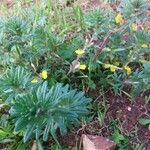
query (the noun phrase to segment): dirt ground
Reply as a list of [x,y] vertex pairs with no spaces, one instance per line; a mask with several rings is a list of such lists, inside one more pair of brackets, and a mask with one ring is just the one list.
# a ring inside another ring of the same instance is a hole
[[[101,135],[105,137],[110,138],[114,130],[111,128],[113,127],[112,123],[114,122],[118,122],[115,128],[116,129],[118,129],[121,133],[123,135],[128,138],[131,148],[129,149],[134,150],[137,144],[143,144],[143,146],[146,150],[150,150],[150,132],[148,128],[148,126],[144,126],[142,125],[138,122],[139,118],[143,117],[146,118],[150,118],[150,104],[146,104],[144,103],[144,99],[142,97],[138,97],[131,101],[129,100],[127,96],[114,96],[110,95],[106,97],[107,101],[107,105],[109,106],[108,111],[107,111],[103,126],[100,126],[100,124],[98,120],[96,115],[93,120],[88,124],[84,125],[81,127],[72,131],[64,137],[60,137],[60,140],[63,145],[67,145],[69,147],[79,144],[80,142],[79,138],[83,134]],[[101,101],[101,97],[100,99],[99,97],[98,102]]]

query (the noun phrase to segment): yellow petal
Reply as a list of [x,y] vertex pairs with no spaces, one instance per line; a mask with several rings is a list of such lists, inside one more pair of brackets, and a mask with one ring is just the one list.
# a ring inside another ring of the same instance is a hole
[[103,66],[105,69],[110,68],[111,65],[109,64],[104,64]]
[[117,69],[117,67],[113,65],[111,65],[110,68],[111,72],[115,72]]
[[147,60],[143,59],[138,60],[143,64],[147,62]]
[[45,70],[43,70],[41,74],[41,76],[43,79],[47,79],[48,75],[48,72]]
[[127,75],[130,75],[132,72],[131,68],[128,66],[124,66],[124,68],[126,71]]
[[117,70],[114,68],[110,68],[111,72],[115,72]]
[[34,79],[30,82],[33,83],[37,83],[39,81],[36,79]]
[[87,66],[85,64],[81,64],[79,68],[81,69],[79,70],[85,70]]
[[117,66],[109,64],[105,64],[102,66],[106,69],[110,68],[110,71],[113,72],[114,72],[118,69]]
[[146,44],[144,44],[140,47],[144,48],[148,48],[148,45]]
[[134,22],[132,25],[132,31],[137,31],[138,28],[136,24]]
[[80,56],[81,56],[86,52],[84,50],[80,49],[79,49],[75,51],[76,54]]
[[120,25],[122,23],[123,19],[122,20],[122,15],[120,13],[116,15],[118,16],[115,17],[115,21],[117,25],[118,23]]

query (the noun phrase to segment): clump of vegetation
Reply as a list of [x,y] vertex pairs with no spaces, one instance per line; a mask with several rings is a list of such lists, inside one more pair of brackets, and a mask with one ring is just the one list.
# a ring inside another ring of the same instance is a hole
[[71,128],[74,125],[78,125],[81,119],[88,113],[87,108],[87,104],[89,103],[89,99],[85,97],[84,98],[84,93],[80,92],[78,92],[75,90],[70,90],[69,92],[68,86],[61,86],[63,85],[58,83],[54,86],[53,86],[49,89],[48,90],[47,83],[48,82],[45,82],[37,88],[33,88],[30,92],[32,93],[22,96],[18,96],[14,101],[10,110],[10,114],[14,116],[15,119],[16,117],[15,130],[16,132],[21,131],[25,131],[24,134],[24,142],[28,141],[32,136],[32,134],[35,134],[36,139],[38,140],[42,133],[43,135],[43,139],[44,141],[48,140],[49,132],[53,137],[57,142],[56,134],[56,131],[59,127],[61,135],[63,135],[67,133],[67,127]]

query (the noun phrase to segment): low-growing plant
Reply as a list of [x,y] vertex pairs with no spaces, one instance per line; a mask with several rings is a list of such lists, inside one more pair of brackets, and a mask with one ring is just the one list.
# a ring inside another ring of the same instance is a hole
[[27,70],[22,67],[18,66],[19,67],[12,67],[12,68],[7,70],[5,74],[4,73],[1,79],[0,77],[0,96],[9,103],[18,96],[21,95],[22,95],[28,92],[29,88],[30,86],[31,88],[31,82],[32,78],[31,77],[31,73],[27,71]]
[[[9,145],[7,147],[8,150],[21,150],[19,149],[25,150],[27,146],[27,144],[23,143],[22,138],[22,133],[17,134],[13,132],[14,127],[14,123],[11,118],[9,114],[8,113],[8,109],[5,110],[5,112],[2,108],[3,105],[4,109],[7,105],[0,104],[0,145],[7,145],[5,144]],[[2,111],[4,111],[2,115],[1,116]]]
[[142,71],[136,71],[131,78],[130,83],[132,84],[131,95],[134,96],[135,96],[139,93],[143,93],[150,90],[150,62],[148,62],[144,64],[143,67]]
[[24,142],[26,142],[30,139],[34,137],[38,140],[43,134],[43,139],[44,141],[48,140],[48,137],[50,133],[57,142],[56,134],[57,135],[56,131],[59,129],[60,133],[63,134],[67,133],[67,128],[70,128],[74,126],[79,125],[80,122],[88,113],[87,107],[90,101],[90,99],[85,97],[83,92],[77,92],[77,90],[69,90],[69,86],[68,85],[64,86],[62,84],[58,83],[54,86],[53,86],[49,89],[46,81],[37,88],[35,88],[31,89],[30,93],[21,96],[17,96],[14,103],[13,103],[11,108],[10,113],[14,118],[16,120],[15,127],[15,132],[22,131],[24,134]]
[[139,118],[139,123],[142,125],[148,125],[149,127],[149,131],[150,129],[150,117],[149,119],[147,118]]
[[115,141],[119,150],[130,149],[129,140],[126,136],[123,135],[117,130],[116,129],[112,135],[112,140]]

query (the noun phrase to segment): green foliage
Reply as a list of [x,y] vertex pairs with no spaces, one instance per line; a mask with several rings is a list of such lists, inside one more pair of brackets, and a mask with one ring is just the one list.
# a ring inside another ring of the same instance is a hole
[[0,79],[0,89],[1,97],[8,102],[10,102],[17,97],[17,96],[27,94],[25,93],[29,92],[28,90],[31,85],[31,73],[30,73],[25,69],[22,67],[18,66],[17,68],[13,67],[12,68],[7,70],[7,74],[6,72]]
[[[55,144],[56,145],[52,145],[51,148],[51,150],[60,150],[60,148],[59,146]],[[75,147],[71,148],[72,149],[68,148],[70,149],[66,148],[61,148],[63,150],[77,150],[77,148]]]
[[1,123],[5,123],[5,121],[7,121],[2,118],[7,117],[8,120],[8,116],[4,115],[2,115],[1,118],[2,119],[4,120],[1,120],[0,131],[0,142],[1,144],[8,143],[14,141],[10,138],[14,137],[14,135],[12,131],[12,127],[9,125],[7,124],[9,123],[5,124],[5,126]]
[[83,46],[85,41],[83,36],[81,35],[83,34],[79,35],[73,38],[72,39],[65,42],[60,45],[58,49],[58,55],[62,57],[64,59],[68,61],[72,60],[74,56],[74,52],[77,48],[78,49]]
[[19,17],[9,17],[0,20],[2,25],[1,32],[0,30],[1,39],[1,43],[0,47],[1,49],[0,51],[1,55],[0,60],[1,58],[1,63],[0,65],[4,65],[3,66],[12,64],[13,63],[19,63],[21,58],[21,56],[23,52],[23,50],[26,46],[29,40],[29,36],[30,37],[28,33],[30,29],[30,26],[28,22],[26,21],[25,21]]
[[[7,147],[8,150],[25,150],[27,145],[23,143],[22,139],[21,139],[20,135],[13,132],[14,125],[8,114],[4,114],[0,116],[0,145],[5,145],[5,144],[9,145]],[[0,110],[1,112],[1,108],[0,106]]]
[[[129,19],[124,11],[133,10],[139,13],[143,10],[142,14],[147,9],[144,4],[145,0],[133,0],[130,4],[129,1],[121,1],[122,17],[124,20],[120,27],[115,25],[115,13],[111,11],[111,15],[107,10],[96,9],[84,14],[78,4],[72,7],[67,7],[66,4],[61,7],[56,5],[59,3],[42,1],[40,6],[37,9],[37,5],[29,7],[25,10],[19,10],[23,13],[15,17],[7,17],[1,18],[0,24],[1,28],[0,34],[1,44],[0,57],[1,61],[0,62],[2,67],[6,67],[11,64],[29,66],[30,68],[34,66],[34,71],[38,73],[44,68],[49,68],[53,81],[48,82],[56,82],[63,78],[67,82],[72,83],[72,80],[76,80],[75,82],[81,81],[83,86],[87,86],[93,89],[96,88],[95,80],[99,79],[99,85],[105,87],[111,86],[116,94],[121,94],[124,84],[128,78],[125,71],[124,66],[130,67],[133,73],[130,77],[136,73],[136,68],[142,69],[140,60],[144,60],[146,61],[150,58],[145,56],[149,54],[149,49],[141,46],[144,44],[149,46],[150,37],[148,32],[143,30],[137,29],[137,31],[132,31],[132,25],[134,22],[137,26],[139,21],[143,21],[144,18],[138,15],[136,16],[132,16],[133,19]],[[69,66],[74,59],[76,59],[74,53],[76,49],[81,49],[85,49],[85,55],[80,59],[80,63],[86,63],[88,69],[91,65],[96,66],[94,70],[81,71],[77,74],[69,76],[65,76],[69,70]],[[93,63],[92,60],[95,55],[95,50],[99,49],[104,37],[108,35],[111,30],[112,34],[109,36],[108,41],[102,48],[101,53],[98,58],[98,61],[101,62],[101,65]],[[102,66],[106,64],[110,64],[119,68],[113,72]],[[88,33],[85,37],[84,30],[79,29],[86,29]],[[116,62],[118,62],[119,66],[115,66]],[[119,29],[119,33],[115,31]],[[63,14],[60,17],[59,13]],[[92,40],[90,42],[90,35]]]
[[140,118],[139,121],[140,124],[143,125],[150,125],[150,119],[142,118]]
[[149,104],[150,102],[150,94],[149,96],[145,96],[144,100],[145,104]]
[[143,14],[141,13],[144,13],[148,7],[147,2],[149,1],[145,0],[125,0],[127,1],[122,0],[121,2],[121,6],[123,10],[123,12],[126,16],[131,17],[133,15],[138,16],[139,14],[139,16]]
[[149,91],[150,89],[150,62],[148,62],[144,64],[144,67],[142,71],[138,72],[138,71],[134,73],[135,74],[131,77],[131,81],[133,81],[132,85],[133,84],[132,88],[131,93],[132,96],[136,96],[137,94],[142,92]]
[[84,18],[84,21],[87,27],[91,28],[100,26],[104,21],[105,17],[104,19],[104,14],[101,10],[97,9],[98,10],[94,10],[86,14]]
[[124,136],[117,130],[115,130],[115,131],[112,135],[112,140],[116,143],[119,150],[130,149],[129,142],[128,138]]
[[103,102],[103,105],[101,107],[103,108],[99,108],[97,113],[98,117],[98,120],[101,127],[104,125],[104,122],[108,108],[108,107],[105,103],[107,102]]
[[137,144],[135,148],[135,150],[143,150],[144,147],[143,144]]
[[40,136],[43,135],[43,139],[44,141],[48,140],[48,137],[50,133],[57,142],[56,136],[56,132],[58,128],[59,129],[61,134],[65,134],[67,132],[67,128],[71,128],[74,124],[75,125],[79,124],[81,119],[88,113],[87,109],[87,105],[89,104],[90,99],[85,97],[83,92],[77,92],[77,90],[69,90],[69,86],[68,85],[64,86],[61,85],[63,84],[57,84],[49,89],[47,85],[47,81],[42,84],[37,88],[32,89],[28,94],[21,96],[16,97],[15,102],[12,106],[10,112],[10,113],[16,120],[15,127],[15,131],[23,131],[24,133],[24,142],[28,141],[30,139],[35,135],[36,139],[39,139]]
[[82,9],[81,10],[80,6],[76,6],[75,8],[74,6],[74,12],[77,23],[78,25],[79,23],[79,26],[82,30],[84,26],[84,23],[83,25],[84,15]]

